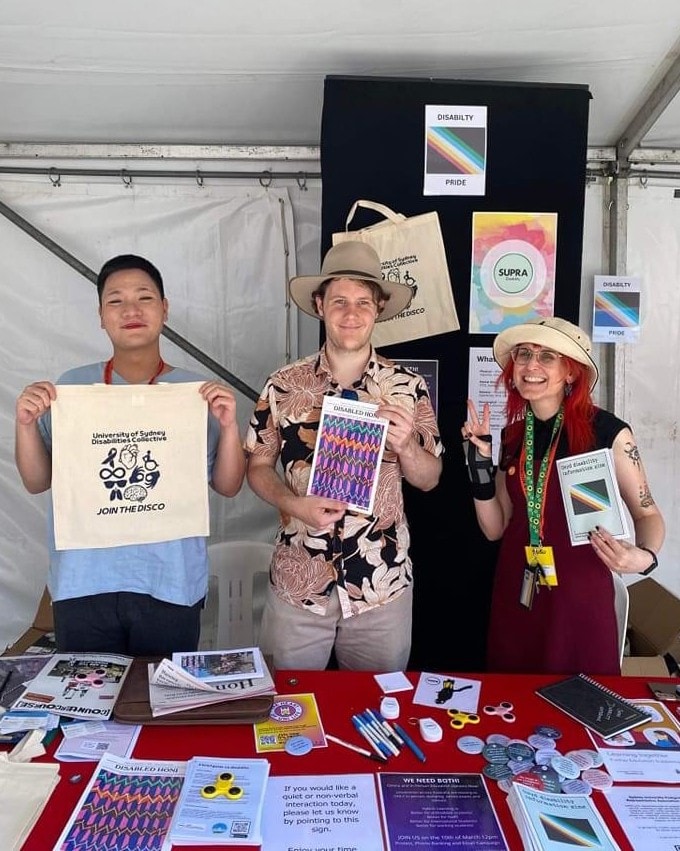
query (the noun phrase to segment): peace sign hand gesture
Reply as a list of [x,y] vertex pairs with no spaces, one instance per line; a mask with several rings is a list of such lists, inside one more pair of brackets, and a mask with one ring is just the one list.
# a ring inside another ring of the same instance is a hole
[[[490,408],[489,403],[483,403],[481,421],[478,415],[474,402],[469,398],[467,402],[468,414],[468,418],[464,423],[461,429],[461,433],[464,441],[467,441],[475,447],[477,453],[484,458],[490,458],[492,454],[491,434],[490,423]],[[464,449],[468,455],[468,447],[464,442]]]

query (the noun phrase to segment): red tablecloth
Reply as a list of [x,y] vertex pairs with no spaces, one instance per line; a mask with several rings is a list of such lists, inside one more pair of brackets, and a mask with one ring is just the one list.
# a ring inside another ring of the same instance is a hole
[[[484,674],[480,675],[465,673],[462,677],[482,680],[480,705],[511,701],[518,720],[510,725],[498,717],[482,715],[481,724],[458,731],[449,728],[443,710],[411,704],[412,691],[397,694],[401,707],[399,722],[427,754],[427,762],[422,764],[406,747],[383,767],[331,742],[327,748],[315,749],[303,757],[279,753],[268,754],[272,775],[366,773],[379,771],[480,773],[485,763],[482,755],[465,755],[455,746],[459,736],[471,734],[484,738],[495,731],[516,738],[526,738],[539,723],[557,726],[564,734],[559,746],[562,753],[575,748],[593,746],[585,728],[535,694],[536,687],[562,678],[552,676]],[[365,746],[351,724],[351,716],[369,707],[377,709],[382,693],[372,674],[345,671],[299,672],[281,671],[275,676],[279,694],[315,693],[325,732]],[[232,726],[145,726],[133,753],[134,758],[147,759],[184,760],[193,756],[256,757],[252,725]],[[23,847],[23,851],[47,851],[52,848],[75,806],[94,768],[94,763],[61,763],[61,779],[38,822]],[[493,781],[486,781],[510,849],[522,849],[521,842],[506,803],[506,796]],[[628,698],[652,698],[646,678],[626,677],[597,677],[605,686]],[[442,742],[423,743],[416,727],[408,727],[408,719],[429,716],[436,718],[445,730]],[[593,798],[617,842],[627,851],[633,851],[600,793],[593,791]],[[414,685],[418,682],[419,674],[411,671],[408,675]],[[76,783],[69,782],[69,778],[79,773],[82,779]]]

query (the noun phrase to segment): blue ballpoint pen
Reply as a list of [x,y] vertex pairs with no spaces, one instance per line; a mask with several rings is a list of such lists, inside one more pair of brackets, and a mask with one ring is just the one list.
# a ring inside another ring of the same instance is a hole
[[403,739],[406,745],[407,745],[420,761],[425,762],[426,758],[424,753],[404,731],[400,726],[394,723],[393,726],[398,735]]
[[359,720],[357,716],[353,716],[351,720],[357,731],[376,751],[380,755],[385,759],[391,755],[383,743],[377,741],[368,731],[363,723]]
[[363,722],[370,732],[374,733],[379,741],[383,743],[394,756],[399,755],[399,749],[383,728],[378,720],[372,715],[371,711],[367,709],[363,714],[359,712],[358,718]]

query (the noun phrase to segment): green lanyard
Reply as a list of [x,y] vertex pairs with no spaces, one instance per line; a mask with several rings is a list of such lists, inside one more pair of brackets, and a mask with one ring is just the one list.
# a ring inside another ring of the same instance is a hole
[[541,461],[537,483],[534,483],[534,415],[531,408],[527,407],[525,418],[524,455],[524,474],[523,481],[526,497],[530,539],[530,546],[540,547],[542,543],[542,517],[545,494],[550,466],[555,454],[557,446],[556,437],[561,429],[564,417],[563,407],[560,407],[554,423],[549,445]]

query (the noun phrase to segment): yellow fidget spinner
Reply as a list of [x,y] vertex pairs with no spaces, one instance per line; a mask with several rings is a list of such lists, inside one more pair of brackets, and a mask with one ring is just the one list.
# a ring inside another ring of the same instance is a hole
[[465,724],[476,724],[480,723],[480,716],[475,713],[470,713],[453,709],[447,710],[447,714],[451,719],[450,726],[455,729],[462,729]]
[[224,772],[218,775],[214,784],[210,784],[203,787],[200,792],[201,796],[208,799],[211,799],[221,795],[230,800],[236,800],[242,797],[244,793],[242,787],[233,785],[234,775],[230,772]]

